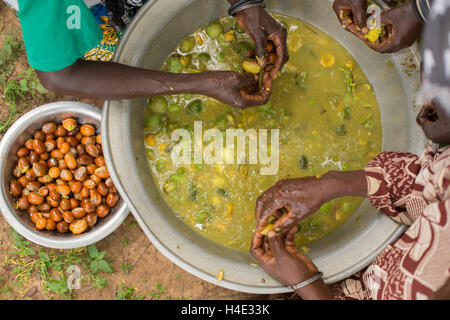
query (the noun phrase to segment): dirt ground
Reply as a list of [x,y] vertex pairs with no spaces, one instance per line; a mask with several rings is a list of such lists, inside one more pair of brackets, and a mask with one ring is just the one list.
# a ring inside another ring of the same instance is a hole
[[[262,297],[231,291],[203,281],[182,270],[159,253],[142,231],[130,213],[127,219],[118,229],[105,239],[96,244],[99,251],[106,251],[105,257],[115,271],[111,274],[101,273],[107,281],[107,286],[99,290],[89,286],[73,291],[72,299],[113,299],[123,292],[125,288],[133,288],[126,297],[130,298],[135,297],[147,299],[253,299]],[[19,256],[11,253],[14,249],[12,236],[7,223],[0,214],[0,299],[47,299],[51,298],[58,299],[64,298],[59,295],[52,295],[45,291],[43,281],[38,273],[32,270],[26,285],[17,285],[17,274],[14,270],[14,263],[8,262],[8,258]],[[0,0],[0,45],[4,40],[7,34],[12,32],[21,39],[20,24],[13,11],[8,8]],[[72,97],[65,97],[49,94],[44,97],[44,102],[36,100],[28,106],[21,108],[20,115],[43,103],[61,100],[79,100]],[[16,68],[12,76],[17,75],[29,68],[24,51],[16,63]],[[9,108],[1,94],[0,96],[0,120],[4,121],[8,116]],[[90,103],[101,108],[103,101],[81,101]],[[39,246],[30,243],[29,247],[39,250]],[[3,86],[0,90],[3,95]]]

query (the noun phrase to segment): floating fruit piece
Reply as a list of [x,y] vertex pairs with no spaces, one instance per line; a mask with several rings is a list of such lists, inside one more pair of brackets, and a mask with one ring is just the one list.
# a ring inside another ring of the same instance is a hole
[[233,204],[229,203],[227,203],[225,204],[226,208],[226,211],[225,216],[230,217],[232,214],[234,210],[234,208]]
[[322,66],[328,68],[332,67],[335,63],[335,56],[330,53],[325,53],[327,54],[323,54],[320,59],[320,62]]
[[168,107],[168,102],[165,97],[161,96],[153,96],[149,101],[147,106],[149,107],[152,112],[159,114],[165,113]]
[[179,59],[181,63],[182,63],[185,68],[187,68],[191,62],[191,55],[187,55],[185,56],[181,56]]
[[239,41],[235,46],[235,51],[240,54],[246,54],[252,51],[253,49],[253,45],[247,41]]
[[302,36],[301,36],[300,32],[296,32],[294,31],[288,35],[287,46],[289,51],[296,52],[300,49],[302,48],[303,44]]
[[262,235],[266,236],[270,231],[274,230],[274,224],[267,224],[261,233]]
[[233,42],[235,39],[235,32],[232,30],[229,31],[224,34],[224,40],[227,42]]
[[201,36],[197,33],[196,35],[195,33],[195,37],[194,35],[196,41],[198,45],[203,45],[203,40]]
[[209,37],[213,39],[217,39],[222,34],[224,30],[223,26],[219,23],[217,22],[213,22],[206,28],[206,32]]
[[167,65],[167,71],[173,73],[182,73],[184,69],[184,67],[182,63],[180,61],[179,57],[175,55],[173,55],[169,57],[166,63]]
[[167,144],[163,142],[164,143],[161,143],[158,147],[159,151],[163,152],[164,151],[166,150],[168,146]]
[[156,145],[156,141],[153,135],[154,134],[150,134],[146,136],[145,141],[148,146],[152,146],[152,147]]
[[189,103],[187,107],[186,108],[187,113],[192,116],[199,116],[202,112],[204,108],[204,106],[202,100],[198,99]]
[[222,269],[220,269],[216,276],[218,282],[222,281],[224,277],[224,270]]
[[354,62],[351,60],[347,60],[345,63],[345,67],[348,69],[353,70],[354,66]]
[[380,37],[381,33],[381,29],[379,28],[373,28],[375,29],[371,29],[365,36],[370,42],[375,43]]
[[184,53],[186,53],[190,52],[194,49],[197,44],[196,38],[191,36],[191,37],[186,38],[180,45],[180,51]]
[[247,72],[254,74],[259,74],[261,70],[261,67],[257,62],[253,61],[244,61],[243,64],[243,69]]

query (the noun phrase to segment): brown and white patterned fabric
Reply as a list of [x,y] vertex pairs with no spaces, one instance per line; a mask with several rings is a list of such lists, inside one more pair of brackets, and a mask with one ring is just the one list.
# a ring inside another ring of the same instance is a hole
[[436,151],[428,148],[421,157],[406,153],[384,152],[370,162],[365,169],[370,202],[380,211],[396,221],[411,227],[396,241],[384,249],[368,268],[341,282],[332,286],[333,291],[338,299],[425,299],[444,284],[450,275],[450,146]]

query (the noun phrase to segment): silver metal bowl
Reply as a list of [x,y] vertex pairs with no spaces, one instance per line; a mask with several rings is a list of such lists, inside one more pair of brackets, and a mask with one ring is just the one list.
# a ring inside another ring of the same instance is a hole
[[130,212],[122,198],[106,218],[100,219],[94,227],[82,234],[76,235],[70,233],[62,234],[51,231],[43,231],[37,230],[26,212],[21,212],[15,208],[13,199],[9,191],[9,184],[12,178],[12,171],[14,164],[18,161],[17,151],[45,122],[52,121],[59,122],[68,117],[73,117],[80,123],[90,123],[100,129],[101,119],[101,109],[87,104],[69,101],[46,104],[27,113],[15,122],[13,126],[6,132],[0,143],[0,172],[1,176],[0,207],[1,212],[8,223],[20,234],[27,239],[40,245],[60,249],[69,249],[83,247],[94,243],[104,238],[114,231],[124,220]]
[[[163,254],[179,266],[202,279],[227,288],[245,292],[262,294],[288,292],[287,288],[269,277],[263,270],[252,265],[256,262],[249,253],[241,252],[218,245],[201,236],[178,219],[165,202],[158,195],[159,191],[153,180],[146,158],[143,137],[145,99],[110,101],[105,104],[102,123],[104,152],[113,180],[141,227],[152,242]],[[415,121],[417,111],[414,107],[414,96],[419,87],[419,55],[416,45],[393,55],[384,55],[374,52],[340,26],[328,0],[266,0],[267,11],[295,17],[312,24],[332,36],[353,55],[374,88],[381,110],[383,130],[383,151],[407,151],[420,154],[427,142]],[[158,70],[167,56],[184,38],[198,28],[227,13],[228,3],[223,0],[154,0],[148,2],[141,10],[122,38],[115,55],[115,61],[133,66]],[[381,250],[394,240],[404,231],[404,227],[378,212],[366,200],[354,217],[362,215],[357,221],[353,218],[331,235],[313,244],[309,255],[324,275],[326,282],[332,283],[345,278],[367,266]],[[224,269],[224,280],[217,282],[216,275],[220,269]],[[406,66],[414,65],[415,69]]]

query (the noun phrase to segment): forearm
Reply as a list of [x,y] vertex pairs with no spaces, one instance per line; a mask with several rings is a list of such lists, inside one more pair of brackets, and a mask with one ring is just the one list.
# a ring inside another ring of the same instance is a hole
[[174,74],[151,70],[140,69],[117,63],[111,62],[90,61],[80,60],[71,66],[60,71],[48,73],[37,72],[40,79],[47,88],[60,94],[78,96],[76,97],[105,100],[126,99],[159,95],[183,93],[197,93],[201,94],[205,93],[203,89],[205,74]]
[[335,297],[331,291],[324,282],[324,281],[320,279],[309,285],[303,288],[301,288],[295,291],[303,300],[331,300]]
[[325,191],[328,199],[327,201],[337,198],[347,196],[355,196],[362,197],[366,198],[368,196],[367,191],[367,183],[366,176],[364,170],[357,171],[331,171],[324,175],[321,179],[326,187]]

